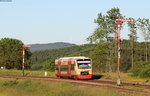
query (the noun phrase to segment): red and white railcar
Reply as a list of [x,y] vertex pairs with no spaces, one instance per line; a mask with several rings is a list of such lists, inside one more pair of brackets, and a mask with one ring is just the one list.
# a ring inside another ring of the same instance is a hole
[[90,58],[82,56],[77,56],[79,57],[66,57],[60,58],[56,60],[55,59],[55,63],[56,69],[55,67],[56,76],[59,77],[66,77],[71,78],[84,79],[88,79],[92,78],[92,60]]

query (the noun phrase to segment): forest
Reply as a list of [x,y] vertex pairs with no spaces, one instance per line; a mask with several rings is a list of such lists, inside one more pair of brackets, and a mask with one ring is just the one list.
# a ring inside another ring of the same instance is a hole
[[[109,43],[104,42],[97,45],[95,44],[89,44],[77,46],[74,46],[60,49],[52,50],[38,51],[33,53],[31,57],[32,62],[31,69],[34,70],[48,69],[50,71],[54,71],[54,60],[61,57],[76,56],[86,56],[92,58],[93,64],[93,71],[96,72],[116,72],[117,68],[117,56],[112,58],[109,58],[110,55],[115,53],[109,53],[113,51],[109,48]],[[121,61],[120,68],[121,72],[132,72],[135,74],[133,75],[139,76],[138,71],[149,72],[150,68],[150,58],[148,54],[147,60],[146,62],[145,47],[145,42],[136,42],[136,48],[134,48],[134,60],[132,65],[132,49],[130,45],[130,40],[123,39],[121,42]],[[150,52],[147,53],[150,54]],[[143,76],[142,74],[141,78]],[[148,45],[150,44],[149,42]]]

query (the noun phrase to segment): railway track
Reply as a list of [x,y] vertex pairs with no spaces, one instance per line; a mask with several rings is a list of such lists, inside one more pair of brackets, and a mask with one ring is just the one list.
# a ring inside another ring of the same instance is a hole
[[[122,81],[121,84],[123,85],[127,85],[134,86],[143,87],[150,88],[150,84],[146,84],[135,82],[128,82]],[[112,80],[88,80],[92,82],[92,81],[97,82],[111,84],[115,84],[113,85],[117,84],[117,82]]]
[[139,93],[150,94],[150,85],[148,84],[143,84],[131,82],[123,82],[120,84],[124,85],[138,87],[145,89],[143,90],[137,90],[130,88],[125,88],[120,86],[116,86],[116,81],[108,80],[77,80],[69,79],[65,79],[50,77],[43,77],[27,76],[0,76],[0,79],[16,80],[20,79],[33,80],[38,80],[47,81],[64,82],[68,82],[74,84],[78,84],[79,86],[83,85],[81,86],[86,86],[99,87],[110,88],[120,91],[118,92],[133,93]]

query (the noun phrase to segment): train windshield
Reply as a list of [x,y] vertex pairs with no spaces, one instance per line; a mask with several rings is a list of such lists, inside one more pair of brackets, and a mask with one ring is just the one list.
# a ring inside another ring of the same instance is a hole
[[87,69],[91,68],[91,64],[85,63],[78,63],[78,68],[81,69]]
[[81,69],[87,69],[91,68],[91,60],[89,59],[83,59],[85,60],[81,59],[79,60],[77,60],[78,68]]

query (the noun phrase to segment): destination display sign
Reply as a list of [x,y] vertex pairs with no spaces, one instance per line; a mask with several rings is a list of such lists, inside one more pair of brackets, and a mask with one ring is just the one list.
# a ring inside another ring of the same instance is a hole
[[77,61],[77,63],[91,63],[91,61]]

